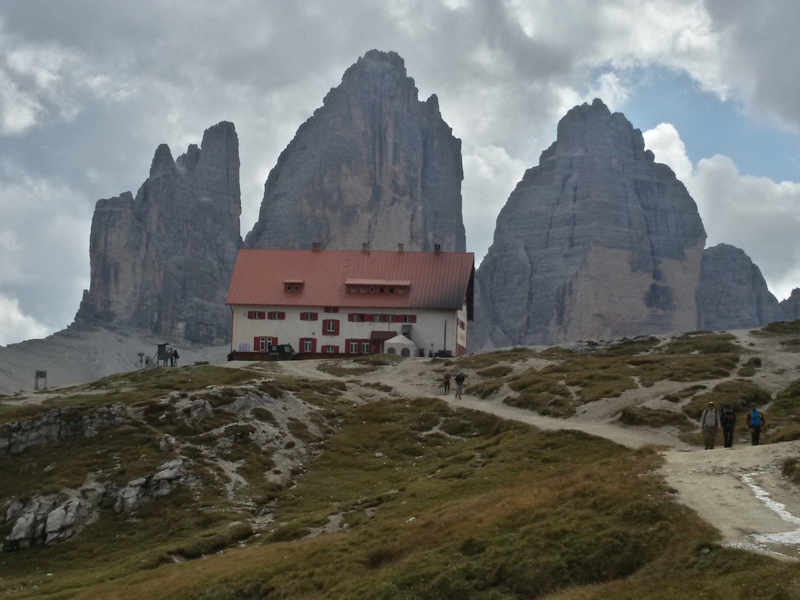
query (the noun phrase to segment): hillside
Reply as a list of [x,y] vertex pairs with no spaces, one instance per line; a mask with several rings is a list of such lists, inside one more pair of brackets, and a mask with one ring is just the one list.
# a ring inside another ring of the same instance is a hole
[[[788,598],[800,596],[796,552],[800,511],[795,473],[800,442],[800,322],[776,324],[757,331],[718,332],[579,343],[568,347],[517,348],[451,361],[374,356],[356,360],[198,365],[133,371],[88,384],[0,398],[0,497],[6,522],[0,528],[5,550],[0,556],[0,590],[14,598],[532,598],[763,598]],[[750,447],[742,424],[732,449],[703,450],[696,419],[708,400],[740,406],[740,401],[759,403],[769,424],[762,446]],[[442,393],[441,378],[446,371],[463,370],[468,379],[463,401]]]

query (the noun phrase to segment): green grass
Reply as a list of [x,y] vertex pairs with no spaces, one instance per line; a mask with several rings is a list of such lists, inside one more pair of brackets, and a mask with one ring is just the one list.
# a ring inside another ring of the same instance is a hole
[[[153,542],[141,547],[144,540],[123,526],[120,539],[141,551],[123,564],[121,547],[95,562],[68,567],[62,556],[56,579],[48,580],[41,572],[54,566],[46,554],[58,548],[36,551],[38,571],[14,554],[9,564],[0,564],[0,574],[7,583],[38,582],[41,597],[97,598],[327,598],[334,599],[465,598],[684,598],[688,597],[779,598],[799,593],[795,566],[717,545],[717,533],[678,503],[654,472],[662,459],[648,448],[634,452],[578,432],[544,432],[479,413],[455,410],[432,398],[382,402],[359,406],[344,415],[339,431],[325,443],[325,451],[316,457],[297,486],[278,493],[272,528],[256,539],[226,514],[211,519],[180,522],[195,529],[186,541],[166,543],[167,535],[147,530]],[[328,523],[333,516],[348,524],[347,531],[308,538],[309,532]],[[744,581],[768,581],[764,586],[742,588]],[[206,558],[174,563],[201,552]]]
[[[14,456],[0,456],[0,506],[13,498],[80,485],[87,471],[116,486],[148,473],[174,455],[157,450],[162,434],[171,432],[193,465],[194,486],[182,486],[127,516],[103,504],[98,521],[67,543],[0,554],[0,592],[16,598],[299,598],[562,599],[654,598],[677,600],[692,597],[774,599],[800,597],[796,565],[720,546],[718,533],[681,504],[656,473],[662,459],[651,447],[635,451],[574,431],[545,432],[483,413],[454,408],[434,398],[394,399],[381,386],[366,387],[356,379],[302,379],[274,373],[271,381],[262,381],[257,369],[184,368],[133,373],[63,391],[53,404],[86,416],[101,405],[122,401],[143,418],[100,430],[95,438],[70,439]],[[746,378],[712,384],[738,370],[740,350],[726,334],[693,332],[661,344],[650,338],[588,344],[582,352],[554,349],[541,353],[517,349],[451,361],[431,360],[430,369],[468,370],[468,393],[488,398],[508,389],[506,402],[555,416],[570,416],[578,406],[660,381],[688,382],[673,398],[688,403],[683,412],[637,408],[624,409],[619,418],[627,425],[656,427],[693,424],[707,401],[737,405],[740,397],[766,404],[770,394]],[[798,380],[774,396],[767,419],[773,428],[765,441],[800,438],[800,384]],[[259,426],[275,429],[273,450],[292,451],[307,444],[308,458],[279,484],[271,477],[287,469],[275,454],[252,441]],[[176,399],[206,399],[215,409],[211,419],[187,424]],[[234,465],[247,484],[229,490],[225,474],[202,450],[211,449]],[[244,417],[230,412],[242,394],[253,395],[254,385],[263,400]],[[282,411],[287,402],[298,402],[313,413],[310,425]],[[2,406],[0,416],[6,422],[40,413],[20,406]],[[392,367],[393,358],[380,358],[354,367]],[[796,459],[783,465],[787,478],[798,480]],[[544,368],[520,370],[533,358],[549,361]],[[343,524],[333,533],[311,535],[331,523]],[[349,395],[361,391],[371,402],[354,403]]]

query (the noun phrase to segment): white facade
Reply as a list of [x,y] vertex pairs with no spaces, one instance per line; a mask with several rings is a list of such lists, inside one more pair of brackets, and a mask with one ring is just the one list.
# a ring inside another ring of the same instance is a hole
[[321,307],[259,306],[239,306],[232,306],[232,352],[267,352],[272,344],[291,344],[295,351],[306,354],[358,354],[383,353],[383,341],[402,333],[413,341],[419,355],[426,356],[443,350],[456,357],[467,348],[467,306],[457,311],[449,310],[398,308],[369,309],[365,308],[338,308],[337,312]]

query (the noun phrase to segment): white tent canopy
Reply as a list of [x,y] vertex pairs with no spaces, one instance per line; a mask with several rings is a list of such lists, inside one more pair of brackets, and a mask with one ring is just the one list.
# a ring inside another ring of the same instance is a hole
[[384,352],[391,354],[397,354],[403,356],[415,356],[417,349],[413,341],[403,335],[398,335],[389,339],[384,342]]

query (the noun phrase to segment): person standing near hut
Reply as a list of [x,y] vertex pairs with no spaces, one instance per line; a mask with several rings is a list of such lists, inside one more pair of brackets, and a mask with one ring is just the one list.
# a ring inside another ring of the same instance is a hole
[[463,372],[459,372],[455,378],[456,387],[455,394],[455,398],[460,399],[462,398],[463,388],[464,386],[465,376]]
[[449,371],[447,371],[444,375],[443,379],[444,381],[444,394],[447,395],[449,394],[451,379],[451,375]]

